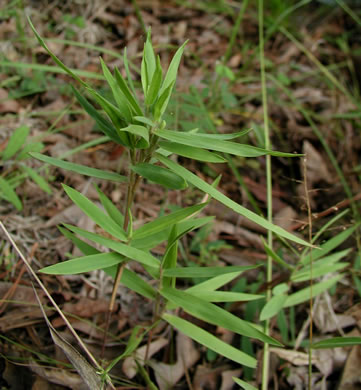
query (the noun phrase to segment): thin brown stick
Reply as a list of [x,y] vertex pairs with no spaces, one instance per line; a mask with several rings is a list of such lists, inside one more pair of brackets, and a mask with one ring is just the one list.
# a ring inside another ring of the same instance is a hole
[[[361,193],[359,193],[350,199],[345,199],[339,202],[325,210],[321,212],[311,214],[311,221],[313,221],[322,218],[338,211],[347,207],[352,203],[356,201],[361,200]],[[299,222],[291,227],[291,230],[297,230],[302,228],[302,229],[309,225],[310,218],[308,216],[307,220]]]

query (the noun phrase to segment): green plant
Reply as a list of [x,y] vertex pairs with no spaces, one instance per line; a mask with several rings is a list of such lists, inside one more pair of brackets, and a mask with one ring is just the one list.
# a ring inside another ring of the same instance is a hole
[[[159,321],[164,321],[203,345],[225,357],[247,367],[255,367],[257,362],[255,358],[227,344],[179,315],[179,308],[200,320],[226,328],[246,338],[253,338],[272,345],[281,345],[278,341],[259,330],[257,325],[239,318],[212,302],[247,301],[264,297],[241,293],[218,290],[246,271],[258,266],[244,267],[240,266],[224,267],[200,266],[184,267],[179,265],[177,253],[180,239],[188,233],[205,225],[212,217],[197,217],[198,213],[207,206],[210,198],[214,198],[228,207],[279,236],[308,247],[307,242],[293,235],[238,204],[216,189],[220,178],[209,184],[170,157],[174,155],[205,162],[222,163],[226,161],[222,153],[243,157],[254,157],[266,155],[293,157],[294,154],[271,151],[230,141],[239,137],[242,133],[226,134],[204,134],[195,129],[188,132],[180,132],[168,129],[164,117],[175,83],[178,69],[185,43],[176,52],[164,77],[159,56],[155,56],[148,31],[141,66],[141,81],[144,99],[142,103],[138,98],[130,75],[126,52],[124,54],[124,65],[127,76],[127,81],[116,67],[112,73],[101,59],[104,76],[113,94],[115,105],[81,79],[52,54],[29,20],[29,22],[40,44],[46,49],[57,65],[79,82],[107,116],[99,112],[83,93],[74,88],[74,94],[81,105],[95,121],[98,127],[110,139],[126,148],[129,158],[129,171],[127,176],[75,164],[36,153],[31,154],[39,160],[92,177],[126,183],[127,194],[123,212],[119,211],[107,196],[97,188],[105,213],[86,197],[77,191],[64,185],[64,189],[73,202],[101,228],[106,232],[107,236],[86,231],[75,226],[66,224],[59,229],[83,252],[84,256],[43,268],[41,272],[49,274],[73,274],[102,269],[115,278],[110,308],[112,310],[118,284],[122,283],[131,290],[154,302],[153,320],[151,325],[135,329],[124,353],[108,365],[101,374],[104,379],[119,360],[132,353],[142,340]],[[181,191],[191,185],[207,194],[207,200],[160,217],[134,230],[131,210],[139,183],[144,179],[170,189]],[[206,280],[185,290],[177,288],[177,279],[195,279],[202,278]],[[149,283],[142,279],[128,265],[131,260],[140,263],[148,275]],[[150,251],[162,242],[167,242],[166,251],[161,258],[155,257]],[[109,249],[103,253],[78,237],[84,238]],[[139,371],[149,385],[150,379],[144,370]]]
[[33,141],[27,142],[29,133],[29,127],[25,126],[21,126],[15,130],[4,149],[0,154],[0,166],[1,170],[0,181],[0,198],[4,199],[13,204],[18,210],[22,210],[22,203],[15,191],[16,187],[23,182],[24,178],[30,177],[42,190],[48,193],[51,193],[51,189],[45,179],[37,173],[37,171],[27,165],[26,161],[29,157],[29,152],[39,152],[43,149],[43,145],[41,142]]

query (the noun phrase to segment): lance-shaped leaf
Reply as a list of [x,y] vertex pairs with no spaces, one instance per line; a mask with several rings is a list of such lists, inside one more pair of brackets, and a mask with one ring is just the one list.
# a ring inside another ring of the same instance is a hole
[[160,87],[162,80],[162,69],[159,56],[157,58],[156,68],[154,73],[146,96],[145,103],[147,106],[151,106],[155,101],[158,95],[160,88]]
[[353,233],[360,225],[360,223],[355,223],[353,226],[343,231],[330,239],[326,242],[320,245],[320,247],[312,250],[309,254],[302,258],[301,263],[305,265],[309,264],[311,260],[314,261],[325,255],[337,247],[353,234]]
[[316,296],[327,290],[333,286],[345,276],[341,274],[332,278],[312,285],[312,287],[307,287],[293,294],[289,295],[283,306],[284,308],[297,305],[304,302],[308,301],[312,297]]
[[236,382],[234,383],[238,384],[242,389],[247,390],[258,390],[258,388],[238,378],[234,377],[231,378]]
[[249,145],[241,144],[234,142],[200,136],[198,134],[174,131],[162,129],[157,129],[154,133],[160,137],[179,144],[185,145],[218,151],[243,157],[256,157],[268,154],[274,156],[290,157],[301,156],[300,154],[285,153],[267,150]]
[[[128,124],[125,119],[123,115],[118,108],[111,103],[91,88],[87,88],[88,91],[106,113],[111,120],[117,130],[124,127]],[[118,132],[118,136],[120,143],[124,146],[131,146],[132,144],[128,133],[124,132]]]
[[121,256],[117,253],[112,252],[110,253],[103,253],[76,258],[43,268],[38,271],[46,274],[65,275],[69,275],[83,273],[105,268],[121,263],[125,260],[123,256]]
[[181,307],[190,314],[202,320],[212,324],[217,325],[230,330],[238,334],[257,339],[273,345],[281,345],[278,341],[272,338],[255,328],[252,324],[237,317],[218,306],[199,298],[184,291],[182,291],[168,287],[160,290],[160,294],[171,303]]
[[79,235],[92,241],[102,245],[132,260],[134,260],[142,264],[159,270],[160,261],[149,253],[130,246],[126,244],[121,243],[102,236],[76,227],[68,224],[63,224],[66,228]]
[[93,203],[89,200],[83,195],[77,191],[63,184],[63,187],[67,194],[76,205],[98,225],[111,235],[117,238],[122,241],[126,241],[127,239],[126,235],[123,229],[115,222],[111,219]]
[[337,337],[321,340],[311,345],[311,348],[316,349],[335,348],[344,347],[348,347],[356,345],[361,345],[361,337],[347,337],[343,336],[345,337]]
[[100,200],[102,204],[110,218],[114,220],[120,227],[123,227],[124,221],[124,217],[123,215],[108,197],[100,190],[98,186],[94,185],[98,193],[99,197]]
[[184,334],[201,344],[223,356],[242,365],[254,368],[257,364],[257,360],[252,357],[224,342],[210,333],[191,323],[190,322],[170,314],[163,314],[162,318],[174,327]]
[[[170,228],[170,224],[162,230],[156,233],[149,235],[145,236],[141,238],[132,239],[131,244],[133,246],[140,249],[150,249],[154,248],[168,238]],[[208,217],[196,218],[192,218],[178,223],[178,230],[181,234],[186,231],[188,232],[201,227],[210,222],[215,218],[210,216]]]
[[208,266],[206,267],[185,267],[169,268],[163,271],[164,276],[183,278],[200,278],[204,277],[206,278],[213,277],[228,273],[240,272],[244,272],[259,267],[259,265],[253,265],[251,266],[238,266],[216,267],[212,267]]
[[141,79],[144,95],[147,96],[148,90],[156,68],[156,61],[153,47],[151,41],[151,33],[149,29],[148,31],[146,41],[144,45],[143,56],[141,66]]
[[191,293],[189,294],[197,295],[197,293],[204,291],[212,291],[216,290],[221,287],[230,282],[237,277],[244,271],[242,269],[241,271],[230,273],[226,273],[209,279],[203,282],[197,284],[187,289],[186,292]]
[[[135,292],[149,299],[154,299],[157,294],[155,290],[145,281],[131,270],[124,268],[122,274],[121,281],[126,287]],[[102,253],[99,250],[80,239],[76,235],[70,231],[61,227],[58,227],[61,232],[74,243],[75,246],[85,255],[93,255]],[[105,272],[113,278],[115,278],[117,271],[118,266],[114,264],[114,266],[103,268],[104,272]]]
[[204,208],[208,203],[200,204],[188,207],[158,218],[142,226],[133,232],[132,239],[141,239],[152,235],[162,231],[162,230],[167,229],[171,226],[176,224],[181,221],[198,212]]
[[30,153],[30,155],[36,159],[60,168],[81,174],[87,176],[118,182],[123,182],[127,180],[127,178],[118,174],[114,172],[110,172],[97,169],[73,163],[56,158],[51,157],[38,153]]
[[167,188],[172,189],[179,189],[177,190],[186,189],[187,185],[186,181],[180,176],[168,169],[162,167],[147,163],[141,163],[136,165],[131,166],[131,168],[134,172],[150,181],[161,185]]
[[173,86],[176,80],[178,69],[180,62],[185,46],[186,45],[188,41],[186,41],[178,49],[173,57],[168,69],[161,88],[159,93],[162,94],[168,87],[172,85]]
[[178,143],[166,141],[160,141],[159,146],[168,151],[175,154],[192,159],[206,162],[219,163],[224,163],[226,160],[221,156],[211,152],[202,148],[198,148],[191,146],[178,144]]
[[115,142],[119,144],[123,144],[122,140],[119,137],[115,128],[111,122],[106,119],[94,108],[92,104],[90,104],[88,100],[84,97],[73,87],[72,88],[75,96],[81,105],[85,110],[95,121],[100,130],[111,139]]
[[28,126],[19,126],[14,132],[10,138],[7,145],[5,149],[1,154],[1,159],[6,161],[12,157],[23,147],[30,130]]
[[19,211],[22,210],[22,204],[20,199],[14,190],[9,184],[6,180],[1,177],[0,178],[0,196],[12,203]]
[[122,128],[118,130],[119,134],[123,132],[126,132],[135,136],[141,138],[135,146],[138,148],[143,148],[141,149],[148,148],[149,146],[149,132],[147,128],[143,126],[131,124],[130,125],[124,128]]
[[131,91],[128,86],[117,67],[115,67],[114,71],[114,75],[119,87],[127,99],[132,108],[134,113],[137,115],[142,116],[143,114],[142,110],[136,97]]
[[193,295],[199,298],[208,302],[242,302],[242,301],[246,302],[254,300],[262,299],[265,297],[262,295],[251,294],[245,293],[241,293],[225,291],[198,291],[193,293],[189,291],[189,294]]
[[281,295],[274,295],[265,305],[262,310],[260,314],[260,320],[263,321],[268,319],[271,318],[279,313],[282,309],[288,297],[284,294],[279,294]]
[[185,168],[181,166],[169,159],[157,153],[155,157],[171,170],[182,177],[187,181],[211,196],[220,202],[233,210],[243,216],[267,229],[268,229],[283,237],[305,246],[310,246],[309,243],[299,238],[276,225],[271,223],[262,217],[240,205],[235,202],[220,192],[212,186],[205,182]]
[[45,179],[41,176],[33,169],[28,166],[24,165],[22,165],[21,168],[43,191],[49,194],[52,192],[50,187]]
[[156,121],[160,120],[165,111],[167,107],[170,95],[171,95],[174,84],[170,84],[162,93],[159,93],[159,97],[155,103],[154,105],[153,112],[153,116]]
[[106,65],[101,57],[100,60],[104,75],[111,89],[119,110],[124,119],[129,123],[132,119],[132,114],[127,99]]
[[[135,273],[127,268],[124,268],[121,278],[121,283],[131,290],[144,297],[148,299],[154,300],[157,295],[156,290],[139,276]],[[117,273],[117,265],[109,268],[104,269],[104,273],[105,272],[114,279]]]

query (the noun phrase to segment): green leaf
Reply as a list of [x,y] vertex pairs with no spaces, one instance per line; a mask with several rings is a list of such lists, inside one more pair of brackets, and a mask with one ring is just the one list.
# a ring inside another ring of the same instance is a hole
[[67,67],[52,53],[38,33],[31,21],[29,17],[27,17],[28,22],[37,39],[40,44],[48,53],[57,65],[72,77],[84,86],[88,86],[87,83],[86,83],[82,80],[73,72]]
[[101,252],[95,248],[84,241],[80,239],[74,234],[68,230],[60,226],[58,226],[59,231],[67,238],[71,240],[76,247],[85,255],[91,255],[100,254]]
[[286,268],[291,271],[295,270],[295,266],[290,265],[284,260],[267,244],[266,240],[262,237],[262,242],[264,246],[264,248],[267,254],[276,262],[285,268]]
[[190,146],[185,145],[181,145],[177,143],[165,141],[159,142],[159,146],[168,151],[172,153],[192,159],[206,162],[219,163],[223,163],[226,161],[223,157],[213,153],[207,150]]
[[48,274],[61,275],[69,275],[83,273],[105,268],[118,264],[124,261],[124,257],[112,252],[113,253],[103,253],[81,257],[62,262],[57,264],[40,269],[39,272]]
[[132,260],[134,260],[144,265],[159,269],[160,263],[158,259],[153,256],[149,253],[138,249],[126,244],[121,243],[91,232],[84,230],[68,224],[64,224],[65,227],[77,234],[92,241],[102,245]]
[[281,295],[274,295],[265,305],[262,310],[260,314],[260,321],[264,321],[278,314],[282,309],[288,297],[288,296],[284,294],[279,294]]
[[95,121],[100,130],[111,139],[118,144],[124,145],[123,141],[119,137],[115,128],[111,122],[106,119],[90,104],[86,98],[84,98],[72,85],[73,92],[75,96],[81,105],[85,110]]
[[245,301],[245,302],[264,298],[264,295],[249,294],[245,293],[240,293],[225,291],[197,291],[191,292],[193,291],[185,290],[190,294],[195,296],[208,302],[240,302]]
[[49,194],[52,192],[50,187],[44,178],[37,173],[36,171],[29,167],[25,165],[22,165],[21,167],[24,172],[29,175],[36,184],[45,192]]
[[348,347],[361,344],[361,337],[348,337],[344,336],[342,337],[336,337],[322,340],[315,343],[311,345],[311,348],[316,349],[334,348],[343,347]]
[[251,324],[239,318],[223,309],[222,308],[188,293],[184,291],[177,290],[173,288],[164,288],[160,290],[160,294],[169,301],[174,304],[183,308],[183,310],[196,317],[211,324],[220,326],[230,330],[238,334],[257,339],[273,345],[281,345],[278,341],[270,337],[258,330]]
[[198,292],[209,291],[213,291],[223,286],[231,281],[240,275],[244,271],[239,271],[237,272],[236,272],[225,274],[220,275],[212,278],[200,283],[193,286],[187,289],[186,292],[191,293],[189,294],[197,295]]
[[310,269],[306,270],[301,270],[291,276],[291,280],[296,283],[301,282],[307,281],[311,280],[311,274],[312,274],[312,279],[318,278],[323,276],[327,274],[333,273],[339,271],[348,266],[349,266],[349,263],[341,263],[326,265],[328,264],[318,265],[312,268],[312,273]]
[[160,87],[162,80],[162,68],[160,62],[159,55],[157,58],[157,64],[156,69],[154,73],[146,96],[145,103],[147,106],[151,106],[155,101],[158,95],[160,88]]
[[17,161],[25,160],[25,159],[29,158],[30,151],[31,152],[40,152],[43,150],[44,146],[44,144],[40,142],[32,142],[25,145],[24,146],[17,155],[16,158]]
[[178,69],[180,62],[185,46],[186,45],[188,41],[186,41],[178,49],[173,57],[168,69],[161,88],[159,94],[161,94],[169,87],[174,85],[176,80]]
[[[106,113],[111,120],[114,125],[116,129],[124,128],[128,124],[119,109],[91,88],[87,88],[87,90]],[[128,146],[128,147],[132,145],[131,141],[129,138],[129,134],[125,132],[120,132],[122,133],[117,132],[119,141],[123,146]]]
[[23,126],[18,127],[14,132],[10,138],[6,147],[1,156],[2,160],[8,160],[16,154],[23,146],[29,134],[30,130],[28,126],[23,125]]
[[136,165],[132,165],[131,168],[134,172],[150,181],[161,185],[167,188],[172,189],[179,189],[177,190],[186,189],[187,185],[186,181],[181,177],[172,171],[162,167],[155,165],[147,163],[141,163]]
[[[143,238],[137,239],[131,241],[131,245],[137,248],[142,249],[151,249],[155,247],[167,239],[170,229],[170,225],[163,230],[157,233],[147,236]],[[188,220],[183,221],[178,224],[178,230],[181,234],[184,231],[188,231],[196,229],[212,221],[215,217],[205,217],[201,218],[196,219],[192,218]]]
[[56,158],[51,157],[38,153],[30,153],[31,156],[39,160],[57,167],[77,173],[83,175],[118,182],[123,182],[127,180],[127,178],[118,174],[114,172],[110,172],[85,166],[78,164],[73,163]]
[[236,384],[237,384],[242,388],[245,390],[258,390],[257,388],[250,384],[238,378],[234,377],[232,377],[232,378]]
[[124,128],[119,129],[118,132],[127,132],[136,136],[142,137],[141,138],[145,141],[144,142],[140,142],[135,146],[138,148],[143,148],[141,149],[148,148],[149,146],[149,132],[147,128],[143,126],[131,124],[130,125]]
[[118,84],[115,80],[108,68],[100,56],[101,66],[105,77],[111,89],[116,103],[120,113],[127,123],[131,122],[132,118],[132,114],[127,99],[124,95]]
[[133,95],[128,86],[126,82],[119,71],[117,67],[115,67],[114,72],[115,78],[119,87],[128,101],[128,102],[132,108],[134,113],[138,115],[142,116],[143,114],[142,110],[136,97],[136,95]]
[[162,138],[183,145],[185,145],[218,151],[243,157],[256,157],[268,154],[274,156],[290,157],[301,156],[300,154],[285,153],[267,150],[248,145],[233,142],[210,138],[203,136],[199,137],[198,134],[175,131],[162,129],[158,129],[153,133]]
[[120,361],[126,357],[132,354],[137,348],[143,339],[146,332],[145,333],[142,326],[136,325],[132,330],[131,336],[130,336],[125,349],[123,353],[119,356],[111,361],[105,370],[108,374],[114,366]]
[[244,217],[265,228],[272,231],[276,234],[302,245],[310,246],[310,244],[281,228],[271,223],[253,212],[238,204],[198,177],[183,167],[169,159],[157,153],[155,157],[161,161],[165,165],[174,172],[196,187],[212,196],[212,197]]
[[159,97],[155,103],[154,105],[153,114],[154,118],[156,121],[160,120],[160,119],[164,113],[167,107],[169,100],[174,84],[174,83],[170,85],[161,93],[159,93]]
[[[145,96],[147,96],[147,93],[156,68],[156,60],[153,48],[151,41],[151,33],[149,29],[148,31],[146,41],[144,45],[144,47],[142,65],[143,67],[143,63],[144,61],[145,75],[146,75],[145,80],[145,89],[143,86]],[[142,82],[143,84],[143,80],[142,78]]]
[[122,214],[109,198],[100,190],[98,186],[94,185],[98,193],[101,202],[106,211],[110,218],[114,220],[120,227],[123,227],[124,221],[124,217]]
[[133,233],[132,239],[141,239],[152,235],[162,231],[169,228],[177,223],[182,221],[203,209],[208,203],[202,203],[200,204],[181,209],[167,215],[158,218],[142,226],[135,231]]
[[[121,283],[125,285],[126,287],[144,297],[149,299],[154,300],[158,293],[145,281],[134,272],[124,267],[123,272],[121,279]],[[114,279],[116,277],[117,269],[117,265],[103,270]]]
[[251,266],[238,266],[216,267],[209,267],[211,266],[203,267],[185,267],[169,268],[163,271],[164,276],[182,278],[200,278],[204,277],[207,278],[225,274],[228,273],[240,272],[244,272],[248,270],[254,269],[259,267],[259,265],[255,265]]
[[170,314],[163,314],[162,318],[175,328],[189,337],[212,350],[225,357],[242,365],[254,368],[257,364],[257,360],[221,340],[208,332],[193,324],[185,320]]
[[126,241],[127,239],[126,235],[123,229],[116,223],[105,214],[94,204],[83,195],[77,191],[63,184],[63,187],[66,193],[77,206],[100,227],[113,236],[117,238],[122,241]]
[[324,256],[332,250],[339,246],[342,243],[353,234],[353,233],[360,225],[360,223],[355,223],[353,226],[343,231],[329,240],[318,248],[313,249],[311,253],[310,253],[301,260],[301,263],[304,265],[310,263],[311,259],[314,261]]
[[19,197],[18,196],[14,190],[8,183],[6,180],[1,177],[0,178],[0,192],[1,196],[14,205],[19,211],[22,210],[22,204]]
[[[283,307],[286,308],[286,307],[295,306],[299,304],[309,300],[311,297],[311,288],[307,287],[293,294],[289,295]],[[329,289],[345,276],[341,274],[322,282],[317,283],[312,286],[312,297],[314,297]]]
[[247,134],[251,131],[252,131],[252,128],[240,131],[239,132],[229,133],[222,134],[222,133],[217,134],[201,133],[198,132],[199,128],[196,128],[191,130],[187,133],[193,134],[197,134],[198,137],[202,137],[206,139],[221,140],[229,140],[241,137]]
[[123,53],[123,61],[127,77],[128,83],[132,92],[133,96],[136,96],[136,90],[135,90],[133,81],[130,73],[128,60],[127,55],[127,50],[125,46]]
[[169,234],[167,247],[162,259],[161,265],[162,269],[161,276],[161,285],[164,287],[174,287],[176,282],[175,278],[166,277],[164,274],[164,270],[172,267],[176,267],[177,263],[178,248],[178,244],[180,237],[178,236],[177,225],[178,224],[174,224]]
[[140,122],[147,125],[152,128],[156,126],[156,123],[149,119],[149,118],[142,116],[134,116],[133,119],[138,121],[139,122]]

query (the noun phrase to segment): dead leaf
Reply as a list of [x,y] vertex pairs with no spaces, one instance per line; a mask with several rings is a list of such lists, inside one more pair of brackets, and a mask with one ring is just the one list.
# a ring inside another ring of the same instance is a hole
[[[309,363],[309,355],[306,353],[293,350],[289,350],[280,348],[270,348],[270,351],[274,353],[279,357],[284,360],[285,360],[297,366],[307,366]],[[312,363],[315,364],[319,361],[313,356],[312,359]]]
[[234,382],[233,377],[240,377],[241,373],[242,373],[242,369],[237,369],[233,370],[226,370],[222,372],[222,383],[220,389],[221,390],[232,390],[234,387]]
[[182,378],[186,371],[196,363],[200,355],[199,351],[195,347],[193,341],[178,331],[176,340],[177,342],[176,348],[177,354],[177,362],[174,364],[167,364],[159,362],[150,361],[150,365],[154,370],[156,379],[160,390],[166,390],[174,387],[175,384]]
[[137,367],[136,360],[137,360],[139,364],[144,365],[146,357],[149,358],[159,351],[166,345],[168,344],[168,340],[164,338],[159,338],[149,344],[146,344],[136,350],[134,357],[130,356],[125,359],[122,366],[123,371],[128,378],[131,379],[136,375],[137,371]]
[[333,183],[333,179],[331,174],[328,169],[328,167],[323,157],[316,149],[311,143],[306,140],[303,144],[303,152],[306,156],[306,171],[308,184],[311,189],[312,184],[322,181],[329,183]]
[[16,100],[8,98],[8,93],[4,88],[0,88],[0,112],[1,114],[8,113],[16,113],[19,111],[20,107],[19,103]]
[[[56,368],[46,368],[42,366],[37,364],[34,360],[31,360],[30,369],[36,374],[40,377],[46,379],[48,382],[68,387],[75,390],[87,390],[89,387],[85,384],[80,376],[67,370]],[[44,390],[44,387],[40,388]]]

